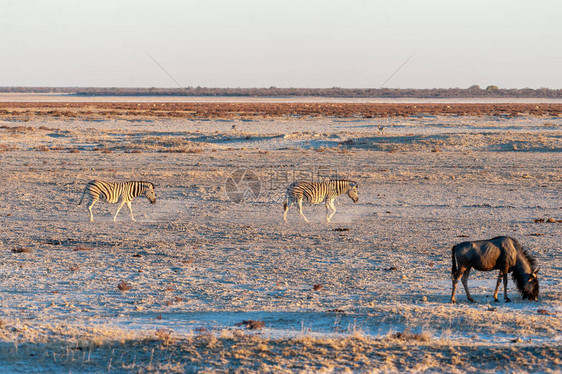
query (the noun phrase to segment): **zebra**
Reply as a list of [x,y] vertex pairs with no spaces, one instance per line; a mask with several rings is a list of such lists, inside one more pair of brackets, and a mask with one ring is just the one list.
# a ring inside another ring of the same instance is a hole
[[[339,196],[345,193],[352,199],[355,204],[358,201],[357,182],[346,180],[331,180],[323,182],[296,182],[291,184],[288,188],[286,194],[286,199],[284,203],[284,209],[283,218],[286,223],[287,210],[297,201],[300,214],[306,222],[309,222],[303,213],[302,208],[302,204],[303,200],[313,204],[324,202],[326,207],[326,222],[329,222],[336,211],[334,204],[334,200]],[[330,207],[332,211],[330,214]]]
[[135,221],[131,206],[132,199],[138,196],[144,195],[152,204],[156,204],[156,197],[154,189],[154,184],[150,182],[140,181],[129,181],[121,183],[117,183],[95,180],[88,182],[85,188],[78,206],[84,201],[84,196],[88,193],[89,202],[88,207],[90,221],[94,222],[92,208],[98,200],[104,200],[111,204],[118,203],[121,198],[121,202],[113,219],[115,223],[118,214],[125,203],[129,209],[132,221]]

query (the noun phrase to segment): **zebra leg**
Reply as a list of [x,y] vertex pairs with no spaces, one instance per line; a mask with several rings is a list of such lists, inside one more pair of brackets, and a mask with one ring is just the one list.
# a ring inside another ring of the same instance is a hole
[[304,219],[307,223],[309,222],[305,215],[304,214],[302,210],[302,199],[299,199],[298,202],[299,212],[300,214]]
[[117,219],[118,214],[122,207],[125,203],[125,202],[126,201],[122,200],[115,214],[114,218],[113,219],[115,223],[116,221],[116,217]]
[[334,203],[334,199],[330,199],[328,202],[328,203],[332,210],[332,212],[328,217],[327,215],[326,220],[328,223],[336,212],[336,209]]
[[92,209],[94,205],[97,201],[97,199],[92,199],[89,203],[87,207],[89,214],[89,218],[90,222],[94,222],[93,214]]
[[285,223],[287,223],[287,213],[290,208],[293,204],[293,201],[289,201],[288,204],[286,201],[284,205],[284,209],[283,218]]
[[475,302],[475,301],[471,296],[468,287],[467,281],[469,276],[470,270],[470,268],[468,268],[464,273],[462,277],[462,281],[467,297],[470,302]]
[[131,204],[131,202],[128,202],[126,203],[128,208],[130,212],[130,214],[132,221],[136,221],[133,215]]

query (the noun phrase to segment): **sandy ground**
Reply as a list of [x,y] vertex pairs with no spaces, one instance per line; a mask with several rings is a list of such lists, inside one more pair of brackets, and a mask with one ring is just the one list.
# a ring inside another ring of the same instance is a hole
[[[24,122],[0,121],[0,312],[0,372],[26,371],[97,372],[353,371],[392,372],[561,372],[562,331],[562,271],[560,246],[562,210],[562,120],[557,117],[500,117],[419,116],[374,119],[354,118],[280,118],[248,120],[75,120],[38,117]],[[457,305],[450,305],[450,246],[462,241],[489,238],[499,235],[512,235],[535,254],[540,265],[540,302],[523,302],[510,278],[511,303],[492,303],[496,274],[473,272],[468,283],[477,302],[470,305],[461,289]],[[292,210],[287,224],[282,223],[282,202],[286,186],[295,179],[322,179],[333,175],[358,181],[360,200],[356,205],[343,195],[331,224],[324,223],[324,207],[305,205],[308,225]],[[115,223],[111,220],[117,206],[99,202],[94,208],[95,223],[89,223],[85,206],[77,204],[87,180],[149,180],[157,185],[158,202],[155,206],[138,197],[132,204],[138,222],[131,222],[125,207]],[[263,329],[250,330],[236,324],[246,320],[264,321]],[[124,281],[132,288],[122,292],[117,286]],[[257,176],[248,183],[240,175]],[[540,218],[556,222],[533,222]]]

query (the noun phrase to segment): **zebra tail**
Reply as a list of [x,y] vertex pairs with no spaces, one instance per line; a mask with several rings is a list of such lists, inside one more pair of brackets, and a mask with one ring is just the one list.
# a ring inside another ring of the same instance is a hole
[[455,247],[454,245],[451,249],[452,259],[452,268],[451,273],[453,278],[457,271],[457,267],[455,253]]
[[85,195],[87,189],[87,185],[84,190],[79,203],[78,202],[78,206],[79,204],[80,206],[83,201],[83,199]]

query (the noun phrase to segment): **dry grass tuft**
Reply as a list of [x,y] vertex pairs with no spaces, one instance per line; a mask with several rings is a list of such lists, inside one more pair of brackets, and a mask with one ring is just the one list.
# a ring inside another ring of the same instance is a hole
[[172,336],[172,330],[164,329],[158,329],[155,333],[155,339],[161,341],[164,346],[170,345],[175,343],[175,339]]
[[13,145],[4,144],[0,144],[0,152],[14,151],[20,149],[17,146]]
[[411,341],[415,341],[426,342],[430,340],[430,336],[429,334],[424,332],[420,333],[413,333],[407,328],[402,332],[390,333],[388,337],[389,339],[398,340]]
[[257,320],[242,320],[244,321],[235,324],[235,326],[244,326],[249,330],[261,329],[265,327],[265,323],[263,321]]
[[203,149],[201,148],[194,148],[178,147],[174,147],[176,148],[171,148],[168,150],[162,150],[162,152],[180,153],[193,154],[198,154],[203,152]]
[[4,129],[11,132],[23,133],[27,133],[35,131],[35,128],[30,126],[10,126],[2,125],[0,128]]
[[562,220],[560,219],[556,219],[551,217],[549,218],[537,218],[533,220],[535,224],[536,223],[562,223]]
[[324,287],[322,284],[315,284],[312,289],[315,291],[319,291],[325,288]]
[[117,286],[119,290],[123,292],[128,291],[132,289],[132,286],[125,281],[123,279]]
[[17,253],[30,253],[32,252],[31,249],[23,247],[12,248],[12,252]]
[[92,251],[93,249],[93,248],[82,246],[78,246],[74,248],[73,251]]
[[45,145],[38,145],[33,148],[35,151],[46,152],[50,151],[50,148]]

